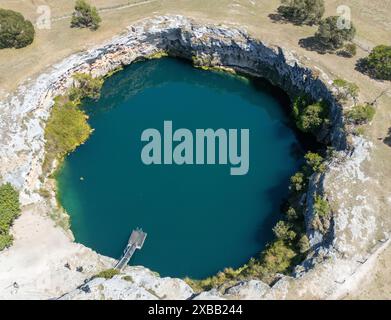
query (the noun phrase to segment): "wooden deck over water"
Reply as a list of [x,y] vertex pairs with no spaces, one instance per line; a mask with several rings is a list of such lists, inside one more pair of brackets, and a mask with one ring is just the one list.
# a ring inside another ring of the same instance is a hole
[[147,234],[140,229],[135,229],[137,230],[133,230],[128,241],[128,243],[124,251],[124,253],[122,257],[117,263],[114,268],[118,270],[122,270],[128,263],[136,250],[137,249],[141,249],[143,245],[146,238]]

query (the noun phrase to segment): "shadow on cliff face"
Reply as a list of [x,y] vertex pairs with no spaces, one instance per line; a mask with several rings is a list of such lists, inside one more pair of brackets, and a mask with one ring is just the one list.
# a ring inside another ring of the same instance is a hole
[[391,147],[391,126],[388,131],[388,136],[383,139],[383,142],[387,145]]

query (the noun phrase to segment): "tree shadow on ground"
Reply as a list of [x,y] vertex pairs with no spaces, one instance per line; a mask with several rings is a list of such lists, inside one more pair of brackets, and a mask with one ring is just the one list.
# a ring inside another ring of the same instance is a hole
[[[288,18],[281,14],[277,12],[278,13],[272,13],[268,15],[269,19],[270,19],[274,22],[272,23],[289,24],[287,23],[292,24],[296,26],[301,26],[306,25],[306,23],[301,19]],[[307,24],[309,25],[311,25],[312,24]]]
[[336,53],[336,55],[337,55],[344,58],[350,58],[354,57],[345,50],[343,49],[340,50],[339,49]]
[[364,74],[371,77],[371,73],[367,67],[366,63],[366,59],[365,58],[361,58],[359,59],[358,59],[355,66],[355,70]]
[[355,67],[355,70],[375,80],[380,81],[385,81],[385,79],[381,78],[376,75],[375,71],[370,68],[368,68],[367,62],[367,58],[364,57],[357,60]]
[[334,51],[329,49],[329,48],[317,40],[315,36],[310,36],[312,37],[303,38],[298,41],[299,45],[303,48],[310,51],[314,51],[320,54],[333,53],[334,53]]
[[272,13],[267,16],[275,23],[279,23],[282,24],[292,23],[296,24],[294,22],[287,19],[285,17],[278,13]]
[[383,139],[383,142],[387,145],[391,147],[391,126],[388,131],[388,136]]

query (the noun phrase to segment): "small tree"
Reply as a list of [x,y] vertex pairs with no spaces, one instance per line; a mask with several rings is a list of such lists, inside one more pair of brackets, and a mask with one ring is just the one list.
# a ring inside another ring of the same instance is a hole
[[367,58],[362,59],[361,63],[366,70],[374,77],[383,80],[391,80],[391,46],[383,45],[379,45],[374,48],[371,52]]
[[71,27],[85,28],[89,28],[92,30],[98,30],[101,19],[96,8],[87,3],[85,0],[77,0],[75,4],[75,10],[72,16]]
[[310,248],[310,242],[307,236],[305,235],[303,235],[300,239],[298,243],[300,253],[304,253],[307,252]]
[[325,166],[323,157],[316,153],[310,152],[308,152],[305,156],[306,163],[309,168],[314,172],[316,172],[321,173],[325,171]]
[[355,35],[356,29],[351,22],[350,28],[340,28],[338,22],[339,16],[331,16],[321,21],[318,30],[315,35],[315,38],[322,44],[326,47],[333,50],[341,48],[344,44],[344,43],[348,41],[352,41]]
[[328,216],[329,215],[331,211],[328,201],[323,197],[319,195],[315,195],[314,207],[314,211],[315,215],[316,215],[323,218]]
[[305,176],[303,172],[298,172],[290,178],[290,182],[291,182],[290,186],[290,190],[294,191],[295,192],[299,192],[303,190],[305,188],[306,184],[306,180]]
[[313,104],[311,104],[305,107],[300,114],[298,119],[296,122],[297,126],[301,131],[306,132],[310,132],[315,133],[326,120],[328,116],[328,105],[324,101],[320,101]]
[[29,20],[25,20],[22,14],[11,10],[0,9],[0,49],[7,48],[21,48],[31,44],[34,39],[35,31],[33,25]]
[[284,18],[298,24],[307,24],[312,25],[320,22],[325,10],[324,4],[324,0],[282,0],[281,2],[282,4],[277,10]]
[[274,226],[273,231],[277,238],[286,241],[291,241],[295,239],[296,235],[296,234],[292,229],[291,231],[291,226],[290,224],[283,221],[280,221]]

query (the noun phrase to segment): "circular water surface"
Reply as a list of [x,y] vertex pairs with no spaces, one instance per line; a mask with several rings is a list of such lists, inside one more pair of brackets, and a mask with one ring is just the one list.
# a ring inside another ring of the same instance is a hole
[[[165,276],[203,278],[227,267],[236,268],[247,262],[250,257],[256,256],[272,238],[272,226],[279,218],[279,208],[288,190],[289,178],[299,166],[302,154],[296,137],[289,125],[289,119],[279,98],[283,93],[260,80],[249,80],[226,74],[200,70],[183,61],[169,58],[135,63],[108,79],[103,86],[101,97],[98,101],[85,101],[84,106],[90,117],[89,122],[95,130],[88,141],[67,158],[58,176],[59,200],[71,217],[71,228],[77,241],[107,256],[119,258],[133,229],[140,227],[148,234],[143,248],[135,253],[129,264],[145,266]],[[163,134],[163,123],[166,119],[172,121],[174,129],[187,128],[194,133],[196,129],[250,129],[249,146],[250,154],[248,174],[236,176],[230,175],[230,165],[145,165],[141,159],[141,151],[146,142],[141,142],[141,133],[148,128],[156,128]]]

